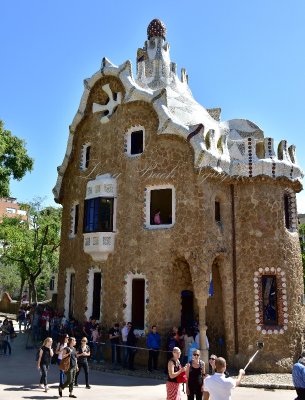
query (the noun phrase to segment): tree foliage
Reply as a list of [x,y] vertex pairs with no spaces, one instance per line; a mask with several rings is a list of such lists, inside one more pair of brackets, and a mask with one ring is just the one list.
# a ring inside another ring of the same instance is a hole
[[10,179],[12,178],[17,180],[21,180],[27,171],[31,171],[33,167],[33,159],[28,156],[25,146],[25,142],[15,136],[13,136],[9,130],[4,129],[3,121],[0,120],[0,197],[9,197],[9,187]]
[[0,239],[3,244],[3,253],[1,259],[1,263],[7,266],[12,266],[17,267],[21,282],[21,292],[25,281],[29,286],[29,300],[32,302],[37,302],[37,281],[49,281],[51,273],[57,272],[60,240],[61,213],[61,209],[52,207],[41,208],[42,200],[38,199],[29,204],[23,205],[29,215],[27,221],[23,221],[19,218],[4,218],[2,224],[0,224]]

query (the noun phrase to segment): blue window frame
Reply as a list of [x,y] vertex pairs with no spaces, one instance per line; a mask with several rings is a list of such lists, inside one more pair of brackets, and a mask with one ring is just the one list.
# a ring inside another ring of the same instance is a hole
[[98,232],[113,232],[113,208],[114,198],[97,197],[99,198],[94,198],[85,200],[84,219],[83,233]]

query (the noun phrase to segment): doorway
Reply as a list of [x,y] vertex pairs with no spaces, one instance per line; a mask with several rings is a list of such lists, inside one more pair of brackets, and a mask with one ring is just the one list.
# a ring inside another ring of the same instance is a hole
[[185,328],[189,328],[193,326],[194,318],[194,311],[193,292],[188,290],[185,290],[181,292],[181,327]]

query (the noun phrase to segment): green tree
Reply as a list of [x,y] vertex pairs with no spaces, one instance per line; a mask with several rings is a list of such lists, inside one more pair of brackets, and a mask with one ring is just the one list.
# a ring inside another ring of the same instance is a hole
[[9,196],[9,187],[10,179],[12,178],[20,181],[27,172],[32,170],[33,166],[33,159],[28,156],[25,147],[25,142],[15,136],[13,136],[9,130],[4,129],[3,121],[0,120],[0,197],[5,197]]
[[37,302],[38,298],[37,291],[37,281],[48,284],[51,274],[58,271],[58,263],[60,240],[61,214],[61,208],[48,207],[42,208],[42,199],[37,199],[31,203],[23,206],[26,209],[28,217],[27,221],[22,221],[21,218],[4,218],[2,224],[0,224],[0,239],[3,245],[2,251],[1,262],[4,266],[17,268],[21,280],[20,293],[21,298],[24,285],[27,282],[29,286],[29,302]]

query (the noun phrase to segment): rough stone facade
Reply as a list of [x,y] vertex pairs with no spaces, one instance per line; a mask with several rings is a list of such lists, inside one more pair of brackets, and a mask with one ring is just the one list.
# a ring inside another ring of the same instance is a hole
[[[304,325],[302,300],[303,280],[298,234],[294,228],[295,210],[294,194],[301,189],[300,179],[302,175],[297,165],[271,155],[269,160],[260,160],[250,151],[255,145],[243,139],[260,140],[263,147],[264,139],[258,127],[248,121],[246,129],[248,136],[240,135],[250,149],[242,162],[235,157],[237,147],[243,153],[241,143],[232,140],[230,146],[226,147],[227,139],[238,124],[228,123],[225,129],[205,111],[202,123],[177,126],[180,113],[171,106],[172,118],[161,124],[159,101],[170,86],[167,69],[169,60],[161,58],[158,64],[161,83],[154,81],[154,87],[139,77],[132,87],[117,72],[104,61],[104,70],[85,82],[85,90],[80,109],[71,126],[67,152],[54,192],[56,198],[63,206],[62,235],[58,284],[58,306],[81,320],[91,314],[94,292],[93,273],[101,273],[100,306],[100,319],[104,325],[110,327],[114,321],[126,321],[133,316],[132,279],[145,279],[145,301],[144,325],[140,333],[144,334],[153,323],[158,325],[160,333],[165,334],[171,326],[180,325],[182,318],[182,292],[192,293],[193,297],[192,315],[200,315],[200,344],[206,359],[205,333],[209,338],[212,352],[226,355],[231,366],[242,367],[256,350],[256,343],[263,340],[265,347],[251,368],[258,371],[288,371],[295,357],[301,350]],[[84,235],[85,202],[92,194],[87,184],[101,177],[101,186],[107,174],[115,181],[116,188],[112,237]],[[172,188],[172,222],[165,226],[152,226],[148,219],[147,192],[159,188]],[[276,324],[264,326],[263,276],[274,276],[276,283]],[[134,157],[127,153],[128,132],[134,128],[144,131],[145,143],[143,151]],[[111,241],[112,247],[104,251],[103,259],[98,257],[98,251],[90,255],[86,247],[90,240],[93,244],[102,239],[105,248]],[[80,168],[84,144],[90,144],[90,159],[86,168]],[[147,49],[155,43],[165,44],[164,32],[160,36],[149,38]],[[287,192],[290,224],[285,226],[285,194]],[[199,135],[204,142],[205,150],[198,157]],[[73,233],[75,218],[74,211],[77,203],[78,230]],[[265,165],[270,165],[270,173],[259,173]],[[216,132],[204,128],[210,123],[215,125]],[[214,289],[213,295],[209,296],[211,281]],[[185,107],[192,112],[192,103],[187,103]],[[219,207],[217,219],[215,217],[215,207]]]

